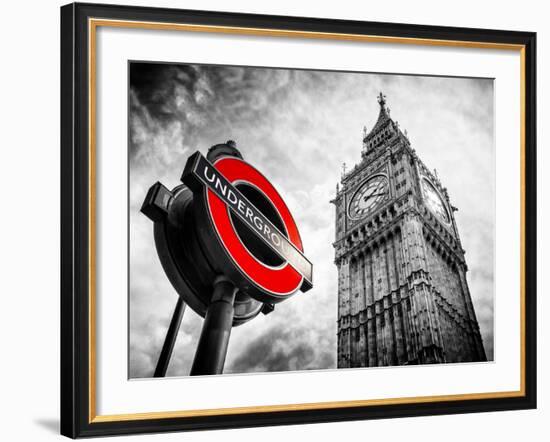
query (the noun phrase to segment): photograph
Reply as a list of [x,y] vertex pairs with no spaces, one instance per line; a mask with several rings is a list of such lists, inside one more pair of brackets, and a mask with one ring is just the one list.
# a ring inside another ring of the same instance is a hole
[[490,363],[494,362],[495,282],[495,117],[494,78],[416,75],[393,72],[360,72],[128,60],[128,379],[194,375],[229,375],[314,370],[363,369],[390,367],[399,375],[409,375],[405,366],[425,364]]
[[76,3],[60,7],[60,217],[60,433],[71,438],[114,435],[229,429],[368,420],[381,436],[397,429],[395,418],[451,419],[450,415],[533,409],[537,407],[537,278],[536,32],[513,30],[492,13],[468,26],[449,22],[447,13],[431,21],[400,21],[373,15],[312,17],[308,10],[298,15],[223,11]]

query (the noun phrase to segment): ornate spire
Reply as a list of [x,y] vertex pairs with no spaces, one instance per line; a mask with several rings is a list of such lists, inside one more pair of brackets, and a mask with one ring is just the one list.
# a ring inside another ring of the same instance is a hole
[[380,106],[380,110],[377,121],[370,132],[364,136],[364,143],[373,138],[381,131],[385,128],[387,124],[391,119],[389,115],[389,110],[386,106],[386,97],[381,91],[377,97],[377,100]]
[[386,95],[384,95],[381,91],[378,96],[378,103],[379,103],[381,108],[383,109],[385,108],[386,100]]
[[397,138],[410,145],[408,134],[403,132],[399,126],[398,121],[392,119],[390,115],[390,110],[387,104],[386,96],[381,91],[377,96],[377,100],[380,106],[379,114],[376,122],[370,131],[370,132],[363,134],[363,148],[361,153],[364,158],[371,150],[376,149],[381,146],[386,146],[391,142]]

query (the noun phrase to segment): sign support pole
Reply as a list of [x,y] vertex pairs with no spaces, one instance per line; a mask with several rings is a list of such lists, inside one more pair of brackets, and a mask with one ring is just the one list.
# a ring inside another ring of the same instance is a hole
[[181,296],[178,296],[178,300],[170,323],[162,349],[160,354],[154,374],[154,377],[165,377],[167,369],[172,353],[183,316],[186,305]]
[[234,311],[234,302],[237,289],[231,281],[222,275],[214,280],[214,286],[213,293],[210,304],[207,311],[198,345],[191,370],[190,375],[201,375],[222,374],[224,365],[233,321]]

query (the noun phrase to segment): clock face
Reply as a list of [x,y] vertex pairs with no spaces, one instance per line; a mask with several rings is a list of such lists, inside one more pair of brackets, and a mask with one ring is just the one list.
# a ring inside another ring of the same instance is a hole
[[349,204],[348,210],[348,214],[351,219],[360,219],[372,212],[379,204],[385,200],[388,193],[388,179],[383,175],[377,175],[366,180],[354,194]]
[[440,195],[435,188],[432,183],[425,178],[423,178],[422,183],[425,202],[432,212],[433,212],[444,222],[448,224],[450,223],[450,218],[445,204],[442,199]]

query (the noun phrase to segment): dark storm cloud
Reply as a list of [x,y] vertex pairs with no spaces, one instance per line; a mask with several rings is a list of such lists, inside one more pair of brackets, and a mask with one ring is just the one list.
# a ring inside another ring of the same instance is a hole
[[[268,69],[258,69],[248,70],[240,68],[207,66],[164,65],[144,63],[132,63],[130,79],[131,99],[130,112],[134,123],[145,126],[150,130],[164,130],[172,123],[178,122],[187,142],[192,144],[197,142],[203,132],[215,132],[219,129],[231,128],[234,124],[253,121],[257,124],[264,124],[269,117],[271,104],[286,99],[291,89],[287,87],[292,81],[293,72]],[[141,147],[139,143],[132,142],[130,147],[133,155]]]
[[290,330],[279,328],[268,330],[260,336],[254,339],[248,346],[247,350],[237,358],[229,368],[229,372],[264,372],[298,370],[305,370],[309,368],[327,368],[319,366],[318,362],[333,353],[333,349],[324,349],[324,353],[319,354],[315,351],[310,342],[305,341],[299,337],[303,336],[303,330],[297,329]]
[[[493,86],[490,80],[462,79],[252,68],[131,63],[130,83],[130,376],[146,377],[152,374],[177,297],[160,265],[153,242],[151,222],[138,211],[149,187],[158,180],[170,188],[177,185],[188,154],[233,138],[245,158],[261,170],[282,194],[298,224],[307,256],[314,264],[314,288],[306,294],[299,293],[277,306],[274,312],[233,329],[226,362],[226,373],[332,368],[336,367],[337,272],[333,261],[334,209],[329,203],[340,175],[342,161],[351,166],[359,162],[363,126],[372,127],[379,112],[375,96],[381,90],[387,95],[392,117],[408,130],[412,145],[428,167],[436,169],[448,189],[452,203],[460,209],[456,216],[469,268],[468,279],[488,358],[492,360],[493,346],[494,150],[493,141]],[[203,319],[187,308],[168,372],[169,376],[188,375]]]

